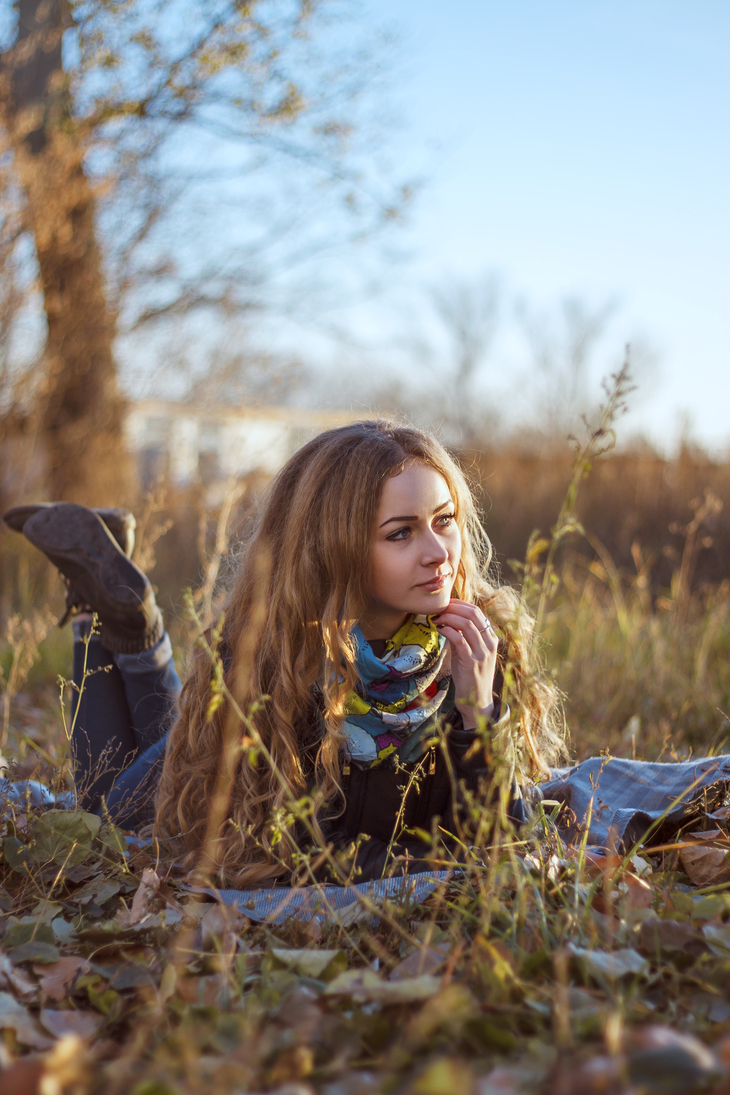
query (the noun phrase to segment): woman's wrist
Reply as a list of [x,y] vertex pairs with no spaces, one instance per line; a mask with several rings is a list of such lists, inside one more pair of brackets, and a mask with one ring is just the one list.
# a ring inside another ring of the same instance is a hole
[[475,731],[478,725],[485,722],[493,722],[498,708],[494,701],[486,707],[478,709],[470,708],[460,709],[464,729],[471,732]]

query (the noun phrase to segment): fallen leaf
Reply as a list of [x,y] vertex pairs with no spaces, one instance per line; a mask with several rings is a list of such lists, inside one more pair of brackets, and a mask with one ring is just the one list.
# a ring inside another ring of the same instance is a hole
[[51,921],[51,925],[55,938],[63,944],[67,943],[74,934],[75,930],[72,924],[69,924],[63,917],[57,917]]
[[[558,1060],[544,1089],[551,1093],[559,1092],[563,1095],[603,1095],[608,1092],[624,1095],[629,1095],[628,1089],[618,1086],[621,1072],[620,1059],[599,1054],[586,1060],[577,1061],[566,1055]],[[665,1095],[670,1095],[667,1089],[641,1088],[641,1095],[660,1095],[660,1091]],[[532,1086],[522,1090],[533,1091]]]
[[441,979],[428,975],[396,982],[384,981],[371,969],[344,971],[329,984],[326,990],[326,995],[347,995],[359,1002],[373,1002],[389,1004],[414,1002],[427,999],[434,995],[440,989]]
[[346,967],[346,955],[340,950],[292,949],[272,948],[270,953],[277,961],[301,976],[306,976],[316,979],[327,979],[327,972],[331,975],[338,974]]
[[707,1089],[725,1078],[725,1069],[718,1057],[698,1039],[689,1033],[679,1032],[668,1027],[650,1026],[633,1031],[630,1041],[633,1047],[627,1058],[627,1070],[632,1083],[649,1092],[681,1092]]
[[239,935],[244,932],[249,924],[249,920],[235,906],[223,904],[213,904],[206,909],[200,921],[202,936],[202,945],[204,949],[210,949],[218,941],[224,952],[235,951]]
[[51,921],[63,911],[62,905],[53,901],[42,899],[37,904],[32,910],[30,915],[42,921]]
[[15,990],[16,993],[21,996],[30,996],[35,995],[36,989],[36,985],[28,979],[22,971],[15,969],[10,958],[0,950],[0,985],[6,983]]
[[461,1059],[449,1057],[440,1057],[428,1064],[412,1085],[412,1090],[419,1095],[472,1095],[475,1087],[475,1078],[469,1066]]
[[79,973],[87,973],[90,969],[90,964],[86,959],[75,956],[60,957],[57,962],[34,971],[40,976],[40,988],[49,999],[58,1001],[67,996],[69,990]]
[[89,881],[81,890],[74,894],[74,899],[78,904],[83,905],[88,903],[93,900],[101,906],[113,896],[119,892],[121,886],[119,882],[100,877]]
[[477,1095],[523,1095],[524,1091],[539,1091],[547,1070],[533,1070],[526,1066],[519,1065],[512,1067],[496,1066],[488,1074],[477,1079],[476,1088]]
[[719,1042],[714,1045],[713,1050],[715,1054],[725,1068],[728,1077],[723,1085],[717,1089],[714,1095],[730,1095],[730,1035],[725,1035]]
[[43,964],[51,964],[56,962],[61,955],[56,945],[37,940],[33,940],[13,948],[9,953],[15,963],[24,962],[31,962]]
[[72,1034],[84,1039],[91,1038],[97,1031],[101,1022],[101,1017],[95,1012],[75,1010],[62,1010],[42,1009],[40,1013],[40,1021],[47,1031],[58,1038]]
[[35,1049],[47,1049],[54,1043],[38,1030],[33,1018],[22,1004],[7,993],[0,991],[0,1030],[8,1028],[14,1030],[18,1041],[25,1045]]
[[61,867],[71,867],[81,864],[91,850],[93,839],[101,824],[101,818],[93,814],[60,810],[48,810],[35,820],[32,830],[32,843],[28,856],[35,862],[43,864],[52,862]]
[[641,974],[649,971],[649,962],[636,951],[630,948],[621,949],[609,952],[579,948],[569,943],[566,948],[569,954],[578,960],[587,972],[596,975],[612,978],[619,978],[624,976]]
[[[692,845],[681,848],[679,853],[684,871],[696,886],[705,886],[718,884],[730,880],[730,860],[728,853],[727,837],[719,830],[705,833],[691,833],[692,837],[708,839],[708,843]],[[711,842],[712,838],[724,836],[723,845]]]
[[149,986],[154,983],[152,975],[148,968],[134,963],[128,963],[121,966],[109,982],[109,987],[119,992],[130,989]]
[[120,854],[124,854],[127,850],[129,844],[120,830],[108,822],[104,822],[97,833],[97,841],[111,850]]
[[699,931],[690,922],[653,918],[643,922],[640,926],[639,935],[641,944],[644,949],[655,953],[657,948],[674,948],[678,950],[684,950],[690,945],[702,942],[702,937]]
[[14,948],[26,943],[38,941],[53,944],[54,936],[51,926],[33,917],[24,917],[7,928],[3,940],[4,945],[7,950]]
[[693,1018],[700,1018],[713,1023],[726,1023],[730,1018],[730,1003],[720,993],[714,993],[698,991],[685,998],[686,1004]]
[[130,909],[121,909],[115,919],[125,927],[131,927],[140,923],[150,911],[152,902],[158,891],[161,881],[156,872],[150,868],[145,868],[139,885],[135,893]]
[[175,992],[184,1001],[192,1005],[199,1005],[214,1006],[218,1004],[227,979],[213,975],[200,977],[194,976],[178,978],[175,988]]
[[446,962],[448,955],[448,948],[436,946],[418,949],[401,961],[390,973],[388,979],[392,981],[398,981],[426,974],[431,974]]
[[171,963],[166,966],[160,981],[159,990],[159,996],[162,1004],[171,998],[175,991],[178,980],[177,971],[175,965]]
[[730,951],[730,924],[710,924],[703,925],[702,934],[707,941],[713,953],[725,958]]
[[[590,880],[602,876],[605,880],[603,888],[599,888],[593,898],[593,906],[600,912],[608,912],[611,906],[620,902],[623,908],[648,908],[654,902],[654,889],[647,881],[631,871],[621,869],[624,860],[616,855],[602,855],[597,852],[584,852],[583,867],[585,874]],[[644,861],[640,860],[642,870],[646,868]]]

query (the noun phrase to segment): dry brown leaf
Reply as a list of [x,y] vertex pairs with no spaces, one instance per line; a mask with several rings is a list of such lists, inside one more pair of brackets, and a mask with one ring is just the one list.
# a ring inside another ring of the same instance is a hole
[[36,993],[37,987],[33,982],[29,980],[25,974],[14,966],[10,958],[0,949],[0,985],[6,984],[14,989],[17,994],[22,997],[30,997]]
[[669,947],[682,950],[693,944],[702,943],[702,937],[697,929],[691,923],[667,919],[652,918],[643,922],[640,927],[640,939],[642,947],[653,952],[658,944],[660,948]]
[[66,997],[69,989],[80,972],[87,973],[91,967],[86,959],[75,956],[65,956],[50,965],[33,968],[39,977],[41,989],[50,1000],[59,1001]]
[[644,1091],[650,1081],[655,1090],[691,1091],[713,1089],[724,1077],[724,1069],[717,1055],[695,1036],[687,1032],[681,1032],[667,1026],[652,1025],[631,1030],[627,1035],[628,1051],[627,1061],[629,1076],[635,1086]]
[[729,850],[726,838],[720,842],[716,838],[725,836],[719,829],[705,833],[692,833],[692,837],[705,838],[708,843],[699,843],[681,848],[679,853],[683,869],[693,883],[697,886],[715,885],[730,880],[730,859],[727,854]]
[[207,909],[201,919],[202,943],[203,949],[208,949],[214,946],[217,940],[224,954],[235,952],[239,935],[246,930],[249,923],[248,919],[234,906],[223,904],[214,904]]
[[72,1034],[84,1039],[91,1038],[97,1031],[101,1021],[101,1016],[97,1013],[91,1011],[42,1009],[40,1013],[40,1020],[45,1029],[58,1038]]
[[118,913],[116,919],[126,927],[131,927],[140,923],[150,911],[152,902],[158,891],[162,880],[152,868],[146,868],[143,872],[141,880],[129,910],[123,909]]
[[649,908],[653,902],[655,894],[652,886],[633,872],[619,869],[624,862],[622,857],[615,855],[602,855],[598,853],[585,851],[583,865],[586,877],[592,880],[603,875],[605,879],[604,887],[597,891],[593,899],[593,906],[599,913],[610,913],[618,902],[624,908]]
[[22,1004],[7,993],[0,991],[0,1030],[7,1029],[13,1030],[19,1042],[26,1046],[36,1049],[47,1049],[51,1047],[52,1041],[38,1030],[34,1019]]
[[417,950],[409,955],[392,970],[387,978],[391,981],[399,981],[419,976],[423,974],[432,974],[445,963],[448,957],[448,946],[430,946]]
[[216,1006],[219,1002],[221,993],[228,980],[217,975],[200,977],[194,976],[190,977],[178,978],[175,991],[180,998],[187,1003],[197,1005]]

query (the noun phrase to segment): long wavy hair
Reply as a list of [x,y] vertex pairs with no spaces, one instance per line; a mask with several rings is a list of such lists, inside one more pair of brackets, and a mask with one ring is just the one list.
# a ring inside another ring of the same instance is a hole
[[[490,577],[491,548],[465,477],[456,462],[436,439],[422,431],[387,421],[362,421],[324,432],[300,448],[269,485],[240,554],[237,571],[214,636],[219,642],[218,672],[247,723],[238,736],[261,747],[237,749],[226,821],[217,839],[215,857],[219,880],[241,887],[275,879],[290,871],[298,851],[291,831],[271,823],[306,792],[313,793],[315,831],[321,807],[341,801],[342,726],[346,693],[359,682],[352,631],[367,601],[371,539],[384,482],[418,460],[442,474],[451,492],[463,545],[453,595],[481,606],[502,634],[502,659],[512,707],[517,712],[527,766],[540,771],[563,755],[555,687],[536,670],[530,618],[513,590]],[[219,774],[230,702],[211,702],[216,671],[208,640],[197,644],[166,753],[157,800],[157,833],[178,840],[185,867],[194,867],[205,837],[208,814]],[[317,692],[322,728],[309,773],[303,759],[311,747],[312,692]]]

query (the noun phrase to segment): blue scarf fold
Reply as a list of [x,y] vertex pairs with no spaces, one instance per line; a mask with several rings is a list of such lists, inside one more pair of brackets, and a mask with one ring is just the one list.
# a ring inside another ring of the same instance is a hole
[[357,647],[357,665],[361,681],[356,691],[350,691],[346,703],[347,716],[343,726],[349,758],[361,767],[376,767],[401,748],[444,704],[450,686],[450,664],[446,640],[437,629],[431,616],[411,615],[393,637],[387,641],[383,658],[377,658],[358,625],[353,632]]

